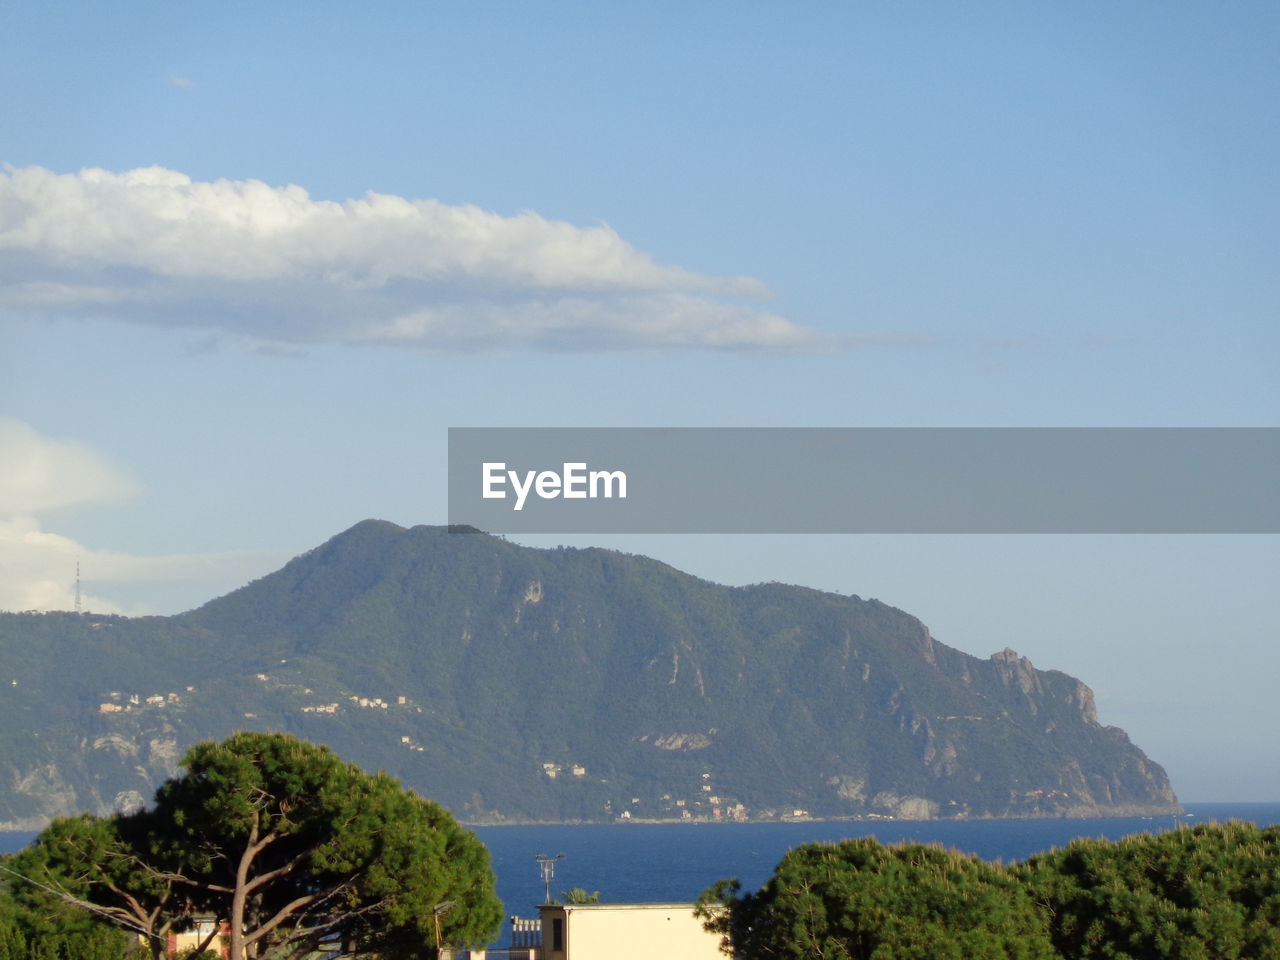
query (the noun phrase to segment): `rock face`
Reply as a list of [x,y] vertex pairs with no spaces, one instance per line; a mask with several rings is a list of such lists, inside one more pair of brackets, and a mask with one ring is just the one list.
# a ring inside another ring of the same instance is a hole
[[938,643],[917,619],[882,603],[776,584],[727,589],[647,559],[600,550],[533,550],[480,534],[366,521],[255,583],[179,617],[133,619],[71,614],[0,616],[0,730],[0,829],[34,829],[56,814],[138,805],[174,768],[187,745],[241,728],[280,729],[330,745],[351,761],[387,770],[472,821],[770,817],[806,811],[813,816],[963,817],[1157,815],[1179,810],[1167,776],[1116,728],[1099,725],[1090,688],[1063,673],[1039,670],[1010,649],[981,660]]

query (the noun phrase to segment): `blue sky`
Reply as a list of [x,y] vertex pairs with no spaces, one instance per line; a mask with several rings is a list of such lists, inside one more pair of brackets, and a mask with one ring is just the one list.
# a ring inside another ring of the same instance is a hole
[[[0,274],[0,608],[68,607],[78,558],[93,607],[131,612],[177,612],[236,586],[367,516],[408,524],[444,522],[445,430],[457,426],[1279,426],[1280,159],[1280,11],[1271,4],[545,4],[38,4],[16,0],[0,10]],[[1275,681],[1280,544],[1275,537],[654,537],[574,538],[652,555],[722,583],[781,580],[880,598],[921,616],[940,640],[982,657],[1007,646],[1095,686],[1100,713],[1166,766],[1184,800],[1280,798]]]

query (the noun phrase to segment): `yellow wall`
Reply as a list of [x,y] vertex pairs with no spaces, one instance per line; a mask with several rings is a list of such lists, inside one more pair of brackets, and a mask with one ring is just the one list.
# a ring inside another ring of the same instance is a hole
[[[719,950],[720,937],[703,930],[701,919],[694,917],[692,903],[639,904],[603,904],[542,906],[543,956],[546,960],[682,960],[726,960]],[[564,951],[554,951],[553,925],[556,918],[564,922]]]

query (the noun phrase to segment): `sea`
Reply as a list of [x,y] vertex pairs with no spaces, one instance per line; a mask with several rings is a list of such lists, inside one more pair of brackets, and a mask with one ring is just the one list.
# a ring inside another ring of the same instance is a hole
[[[537,917],[537,905],[571,887],[599,893],[602,902],[690,902],[719,879],[736,878],[747,891],[761,887],[785,852],[807,842],[832,842],[870,835],[885,843],[912,842],[941,844],[992,861],[1013,862],[1065,845],[1077,837],[1120,838],[1130,834],[1159,832],[1200,823],[1238,819],[1264,826],[1280,823],[1280,803],[1185,803],[1187,814],[1177,818],[1033,819],[966,821],[817,821],[738,823],[625,823],[601,825],[525,825],[472,827],[490,851],[500,896],[508,916]],[[33,833],[0,833],[0,853],[19,850],[35,837]],[[545,884],[539,857],[552,860],[555,875]]]

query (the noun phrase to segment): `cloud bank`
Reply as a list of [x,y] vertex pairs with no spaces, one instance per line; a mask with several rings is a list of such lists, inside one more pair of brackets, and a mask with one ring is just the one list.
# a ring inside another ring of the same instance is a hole
[[136,484],[125,474],[83,445],[76,442],[46,438],[21,421],[0,417],[0,511],[9,516],[29,515],[72,505],[113,501],[137,493]]
[[244,582],[247,574],[260,575],[264,557],[247,552],[143,557],[88,548],[72,539],[44,529],[38,514],[61,508],[113,502],[138,493],[138,485],[122,471],[83,444],[43,436],[21,421],[0,417],[0,610],[72,610],[75,604],[75,574],[77,562],[90,589],[82,592],[82,608],[99,613],[149,613],[149,608],[127,610],[97,591],[105,584]]
[[760,307],[768,289],[755,277],[712,277],[654,261],[606,226],[581,227],[528,212],[508,217],[467,206],[374,193],[340,203],[314,200],[298,186],[273,187],[256,180],[202,182],[158,166],[118,174],[94,168],[67,175],[29,166],[0,173],[0,309],[36,316],[90,316],[228,331],[262,342],[301,345],[313,343],[380,344],[443,350],[534,347],[559,350],[650,348],[781,349],[820,346],[825,337]]

